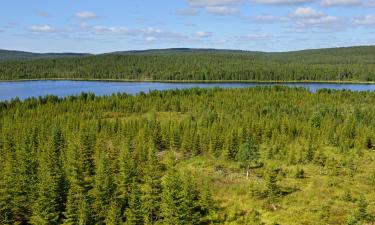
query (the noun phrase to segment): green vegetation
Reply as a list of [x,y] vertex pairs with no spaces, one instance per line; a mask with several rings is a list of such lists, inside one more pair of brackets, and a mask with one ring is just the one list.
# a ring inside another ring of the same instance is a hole
[[201,89],[158,91],[134,96],[119,94],[106,97],[96,97],[92,94],[83,94],[62,99],[52,96],[23,101],[15,100],[0,103],[0,224],[241,224],[370,224],[374,222],[375,208],[375,151],[375,93],[322,90],[312,93],[304,89],[295,89],[283,87],[261,87],[250,89]]
[[74,53],[34,53],[28,52],[18,51],[0,50],[0,62],[3,61],[10,61],[23,60],[42,59],[55,58],[74,57],[78,57],[87,56],[90,54]]
[[[47,55],[28,57],[35,60],[1,60],[6,58],[17,59],[17,56],[10,56],[6,54],[0,54],[0,80],[37,79],[112,79],[135,80],[151,80],[156,81],[164,80],[187,81],[228,81],[232,80],[255,81],[375,81],[375,46],[357,47],[330,49],[307,50],[303,51],[279,53],[272,53],[203,49],[177,49],[119,52],[92,56],[72,57],[62,54],[63,58]],[[19,58],[25,58],[22,53]]]

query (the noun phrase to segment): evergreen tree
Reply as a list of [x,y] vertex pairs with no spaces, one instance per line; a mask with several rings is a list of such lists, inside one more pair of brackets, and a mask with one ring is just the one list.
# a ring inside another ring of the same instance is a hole
[[144,182],[142,186],[142,209],[144,216],[144,224],[149,225],[154,224],[160,217],[160,205],[162,188],[161,185],[161,175],[160,166],[157,157],[156,153],[155,148],[151,145],[148,152],[147,163],[144,172],[144,179],[143,177]]
[[161,199],[162,199],[161,206],[161,214],[163,218],[163,224],[168,225],[183,225],[182,221],[180,219],[180,215],[184,212],[180,212],[180,207],[183,200],[181,194],[182,194],[181,179],[180,175],[175,167],[175,160],[173,156],[168,156],[168,165],[167,172],[162,181],[163,189]]
[[243,165],[246,169],[246,179],[250,178],[249,177],[249,172],[250,166],[257,164],[259,161],[260,156],[258,148],[252,141],[248,138],[245,143],[241,145],[240,149],[236,155],[236,160],[242,163]]
[[69,188],[67,198],[66,209],[64,213],[65,218],[63,224],[66,225],[73,225],[78,224],[82,225],[91,223],[90,214],[91,216],[88,196],[88,192],[91,185],[91,181],[92,179],[90,175],[91,161],[90,156],[83,153],[91,152],[84,146],[84,149],[79,141],[83,136],[78,136],[78,144],[76,140],[70,143],[67,158],[70,163],[67,167],[68,172],[68,176]]
[[158,151],[162,151],[165,148],[163,139],[161,126],[159,121],[155,121],[154,125],[153,136],[153,141],[155,146]]
[[100,139],[97,142],[95,161],[95,168],[94,183],[93,188],[90,192],[90,195],[93,200],[92,205],[94,215],[96,219],[96,224],[103,224],[106,216],[109,205],[110,200],[112,196],[114,190],[114,186],[111,174],[113,173],[110,169],[110,160],[107,152],[106,151],[106,143]]
[[104,223],[110,225],[121,225],[122,223],[121,209],[116,202],[117,201],[112,201],[110,204],[109,209],[108,207],[107,215],[105,219]]
[[278,170],[274,168],[272,168],[268,170],[266,177],[266,181],[267,193],[268,200],[272,205],[276,200],[280,193],[280,190],[277,184],[277,180]]
[[64,186],[64,179],[61,166],[60,155],[63,149],[63,139],[60,131],[58,129],[53,135],[47,147],[41,152],[37,178],[38,176],[38,183],[36,189],[36,199],[33,206],[33,214],[30,220],[31,224],[58,224],[61,220],[61,212],[64,211],[64,199],[63,199],[65,187]]
[[116,177],[116,183],[117,185],[116,194],[119,205],[119,206],[123,212],[127,207],[128,207],[132,184],[137,175],[136,172],[135,163],[133,155],[129,150],[128,146],[124,146],[120,151],[120,154],[118,158],[119,171]]
[[[14,215],[12,210],[13,208],[13,201],[12,203],[13,195],[13,180],[15,175],[13,173],[13,167],[14,162],[10,153],[9,150],[4,147],[5,151],[6,151],[2,156],[0,160],[1,160],[0,181],[0,224],[13,224],[15,220]],[[11,146],[6,146],[9,147]]]
[[182,224],[198,224],[199,220],[203,217],[200,214],[199,195],[197,188],[194,183],[192,179],[190,174],[184,174],[181,176],[182,182],[181,193],[181,203],[179,206],[179,215],[181,223]]
[[132,186],[130,195],[129,200],[129,204],[125,212],[126,221],[125,225],[140,225],[144,224],[143,221],[144,216],[142,211],[141,192],[139,186],[135,180],[134,179]]
[[34,161],[36,158],[36,154],[31,147],[30,142],[30,136],[21,137],[20,144],[15,148],[16,154],[15,153],[17,164],[14,168],[15,170],[13,184],[13,196],[12,201],[14,218],[16,222],[14,223],[26,223],[30,219],[31,215],[31,211],[34,187],[36,179],[37,166]]

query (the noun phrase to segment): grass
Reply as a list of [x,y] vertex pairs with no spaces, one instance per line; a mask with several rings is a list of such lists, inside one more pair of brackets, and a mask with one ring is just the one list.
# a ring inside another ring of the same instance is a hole
[[[227,219],[227,224],[242,224],[254,209],[258,211],[262,214],[262,221],[266,224],[272,224],[276,222],[279,224],[296,225],[344,224],[347,219],[356,209],[356,202],[360,195],[364,194],[369,204],[368,211],[370,214],[375,215],[375,190],[374,185],[370,178],[375,170],[375,165],[372,163],[375,158],[375,152],[367,151],[361,156],[356,157],[355,164],[357,171],[353,177],[346,171],[341,168],[336,175],[334,169],[326,168],[323,170],[329,174],[321,173],[321,167],[311,163],[303,165],[290,165],[282,161],[268,160],[264,168],[256,169],[252,171],[250,180],[246,180],[245,174],[237,162],[218,159],[213,157],[205,156],[194,157],[179,164],[181,169],[190,171],[196,178],[208,183],[216,199]],[[255,182],[259,184],[257,188],[264,186],[264,173],[267,166],[274,163],[281,165],[284,172],[284,176],[279,176],[278,186],[283,190],[293,190],[290,193],[278,198],[278,205],[277,209],[273,210],[266,206],[267,199],[250,195],[250,189],[251,183]],[[303,180],[295,177],[295,172],[299,167],[304,169],[306,176]],[[337,162],[341,160],[334,153],[335,149],[331,149],[327,148],[326,150],[336,157]],[[346,197],[347,193],[351,193],[351,200]],[[237,220],[231,219],[237,217]]]

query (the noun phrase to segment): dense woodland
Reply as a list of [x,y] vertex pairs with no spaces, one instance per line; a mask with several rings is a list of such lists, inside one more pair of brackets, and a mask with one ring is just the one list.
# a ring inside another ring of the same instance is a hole
[[201,89],[158,91],[134,96],[119,94],[106,97],[97,97],[92,94],[83,94],[62,99],[52,96],[22,101],[17,99],[0,103],[0,224],[163,224],[177,225],[182,224],[345,224],[370,224],[374,222],[375,208],[375,151],[375,93],[323,90],[313,93],[301,88],[297,89],[282,87],[259,87],[251,89]]
[[[208,81],[212,80],[221,81],[227,80],[258,81],[375,81],[375,46],[357,47],[330,49],[309,50],[293,52],[277,53],[268,53],[224,50],[180,49],[121,52],[98,55],[71,55],[67,54],[55,55],[51,54],[31,56],[25,53],[17,54],[13,52],[0,54],[0,80],[35,79],[108,79],[139,80],[147,80]],[[18,59],[30,59],[28,60],[16,60]]]

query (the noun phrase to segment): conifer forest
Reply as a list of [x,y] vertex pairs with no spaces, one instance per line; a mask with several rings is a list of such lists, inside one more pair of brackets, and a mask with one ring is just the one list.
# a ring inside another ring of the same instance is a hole
[[375,107],[375,93],[331,90],[325,89],[313,93],[305,89],[276,86],[238,89],[193,89],[143,92],[135,95],[115,94],[108,96],[98,96],[88,93],[61,98],[54,96],[5,101],[0,103],[0,224],[70,225],[96,224],[125,225],[162,224],[170,225],[227,224],[271,225],[282,224],[375,224],[375,218]]

